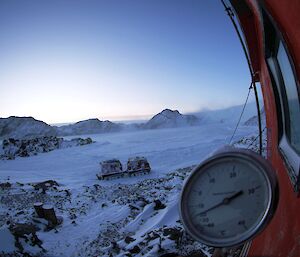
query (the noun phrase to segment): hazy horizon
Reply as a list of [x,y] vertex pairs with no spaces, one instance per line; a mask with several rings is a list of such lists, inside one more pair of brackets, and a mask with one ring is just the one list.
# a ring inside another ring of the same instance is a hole
[[[50,122],[46,120],[40,119],[31,115],[22,115],[24,116],[13,115],[5,116],[7,117],[0,116],[0,118],[7,118],[12,116],[19,117],[32,117],[38,120],[45,122],[50,125],[59,126],[67,125],[69,124],[73,124],[80,121],[91,119],[98,119],[102,121],[108,120],[113,122],[120,123],[141,123],[146,121],[150,119],[155,115],[166,109],[170,109],[171,108],[166,107],[155,113],[144,115],[139,115],[117,116],[108,117],[102,116],[93,117],[91,116],[83,119],[70,121],[66,120],[62,122]],[[196,115],[203,112],[218,111],[226,110],[231,108],[235,108],[242,107],[243,103],[238,105],[234,105],[223,108],[217,108],[213,109],[209,108],[204,108],[200,110],[193,112],[182,112],[181,110],[175,109],[171,109],[172,110],[177,110],[182,114],[187,115],[191,114],[191,115],[195,114]],[[254,96],[250,96],[248,102],[247,106],[255,104],[256,105],[255,101]],[[260,107],[263,108],[262,104]]]

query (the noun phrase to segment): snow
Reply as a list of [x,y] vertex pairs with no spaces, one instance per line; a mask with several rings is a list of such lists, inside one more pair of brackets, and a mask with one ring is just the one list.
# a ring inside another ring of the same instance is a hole
[[66,125],[58,127],[57,128],[57,134],[61,136],[72,135],[80,135],[88,133],[93,134],[101,133],[116,132],[120,130],[121,130],[122,126],[109,121],[101,121],[98,119],[90,119],[88,120],[80,121],[74,124]]
[[[182,114],[177,110],[166,109],[155,115],[149,121],[140,121],[135,123],[129,122],[122,123],[120,122],[102,121],[96,118],[81,121],[67,125],[51,126],[42,121],[37,120],[31,117],[17,117],[13,116],[6,118],[0,118],[0,139],[11,138],[20,139],[47,136],[66,136],[90,134],[98,134],[125,131],[133,131],[147,129],[152,129],[173,128],[191,126],[197,126],[209,123],[236,123],[243,107],[244,106],[235,106],[226,109],[210,111],[203,111],[198,113],[188,114]],[[247,106],[243,116],[242,122],[244,122],[256,113],[256,103],[249,103]]]
[[7,227],[4,227],[0,229],[0,256],[2,252],[3,253],[10,253],[15,251],[16,249],[14,243],[14,238],[13,236]]
[[70,223],[63,226],[63,227],[58,234],[55,230],[50,231],[47,233],[41,232],[36,233],[40,239],[44,241],[43,247],[45,248],[55,256],[76,256],[76,251],[78,251],[78,248],[85,244],[86,242],[91,241],[96,238],[99,233],[101,224],[108,222],[117,222],[129,215],[129,206],[121,207],[116,205],[111,207],[104,210],[99,211],[99,206],[95,206],[90,212],[89,214],[78,220],[78,225],[74,226],[74,225]]
[[[7,246],[10,251],[20,251],[11,247],[14,242],[5,222],[27,222],[36,224],[40,229],[35,235],[42,241],[42,248],[37,245],[33,246],[20,241],[26,251],[34,255],[49,256],[114,256],[124,256],[128,254],[135,256],[158,256],[158,252],[176,252],[183,255],[199,249],[210,257],[210,249],[194,241],[184,232],[182,225],[179,221],[178,202],[183,182],[193,166],[198,164],[215,150],[227,144],[232,134],[235,124],[229,123],[212,122],[195,126],[188,126],[150,130],[124,131],[116,133],[81,135],[81,137],[91,137],[95,143],[78,147],[66,148],[24,158],[19,157],[14,160],[0,160],[0,183],[7,182],[12,186],[5,188],[0,188],[2,205],[0,209],[0,226],[2,235],[8,240]],[[100,162],[110,159],[119,159],[124,166],[128,159],[136,156],[145,156],[151,165],[152,170],[148,175],[104,181],[96,179],[96,174],[100,172]],[[54,229],[47,228],[47,222],[34,216],[33,204],[37,202],[41,202],[45,205],[52,205],[58,216],[62,216],[64,222]],[[256,128],[252,126],[241,126],[235,135],[235,141],[249,135],[256,134]],[[40,182],[46,180],[55,180],[60,186],[51,186],[44,192],[34,189],[33,183]],[[160,200],[163,205],[159,210],[155,208],[155,200]],[[66,136],[65,139],[70,140],[76,136]],[[132,238],[129,243],[124,242],[127,237]]]
[[[227,143],[232,133],[232,128],[221,124],[209,124],[205,126],[190,127],[171,129],[153,130],[93,135],[84,135],[84,137],[91,137],[95,143],[83,146],[57,150],[28,158],[18,158],[13,161],[0,161],[0,179],[6,179],[9,177],[12,182],[18,181],[23,183],[36,182],[53,179],[72,188],[84,185],[92,185],[95,181],[95,174],[100,171],[100,162],[105,160],[117,158],[125,165],[129,157],[140,156],[145,156],[148,160],[153,170],[146,178],[151,178],[162,176],[168,172],[181,168],[197,164],[211,152]],[[254,129],[251,127],[244,127],[238,131],[236,137],[239,138],[243,135],[249,134]],[[126,179],[134,182],[139,179],[131,178]],[[66,137],[66,139],[71,139],[74,137]],[[107,181],[102,183],[111,183]]]
[[[137,216],[135,220],[127,225],[124,230],[130,232],[140,231],[142,233],[140,234],[136,233],[136,237],[137,237],[141,236],[150,231],[156,228],[161,227],[165,225],[167,226],[170,225],[175,224],[179,217],[178,208],[179,210],[178,203],[178,196],[179,192],[177,192],[177,194],[172,195],[169,200],[168,203],[169,203],[168,208],[166,208],[159,212],[158,214],[153,216],[153,212],[154,204],[152,203],[146,206],[141,214]],[[142,220],[147,221],[142,225],[140,225],[141,221],[144,221]]]
[[192,115],[182,115],[178,110],[174,110],[166,109],[161,112],[150,119],[147,123],[143,124],[142,128],[148,129],[169,128],[174,128],[179,127],[190,126],[199,125],[200,121],[196,116]]
[[0,138],[13,138],[17,139],[22,138],[30,138],[38,136],[55,136],[56,132],[55,128],[54,128],[42,121],[37,120],[31,117],[20,117],[10,116],[12,117],[4,118],[0,118]]
[[[256,115],[250,118],[246,121],[244,123],[245,126],[258,126],[258,116]],[[266,121],[265,112],[263,108],[260,112],[261,116],[262,127],[263,126],[267,125],[266,124]]]

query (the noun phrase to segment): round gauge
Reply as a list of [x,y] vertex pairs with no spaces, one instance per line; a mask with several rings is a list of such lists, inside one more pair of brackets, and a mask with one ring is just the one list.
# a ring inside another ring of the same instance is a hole
[[243,150],[232,150],[220,153],[205,161],[194,169],[184,185],[181,197],[180,206],[181,219],[186,230],[193,238],[207,245],[218,247],[229,247],[238,245],[252,238],[263,229],[273,215],[278,201],[277,192],[277,182],[274,171],[267,161],[260,156],[249,150]]

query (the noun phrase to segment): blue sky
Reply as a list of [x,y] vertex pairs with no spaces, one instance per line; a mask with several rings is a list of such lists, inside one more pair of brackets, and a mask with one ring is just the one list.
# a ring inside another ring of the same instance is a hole
[[165,108],[177,109],[184,113],[198,111],[204,109],[215,109],[243,103],[246,96],[250,80],[242,50],[229,19],[219,0],[196,1],[192,0],[106,0],[90,0],[86,1],[70,0],[51,0],[37,1],[0,0],[0,7],[0,117],[6,117],[11,115],[24,116],[32,116],[50,123],[75,121],[97,117],[101,119],[122,119],[131,116],[140,117],[157,113]]

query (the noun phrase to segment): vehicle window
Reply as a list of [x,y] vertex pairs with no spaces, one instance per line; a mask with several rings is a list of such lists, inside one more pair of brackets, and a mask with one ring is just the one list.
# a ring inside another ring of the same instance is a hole
[[278,62],[281,72],[284,85],[286,99],[286,105],[288,109],[288,115],[286,123],[286,131],[289,141],[292,146],[297,152],[299,155],[300,151],[300,128],[299,124],[300,114],[299,98],[298,94],[297,87],[291,65],[289,59],[282,42],[280,42],[278,47],[277,58]]

